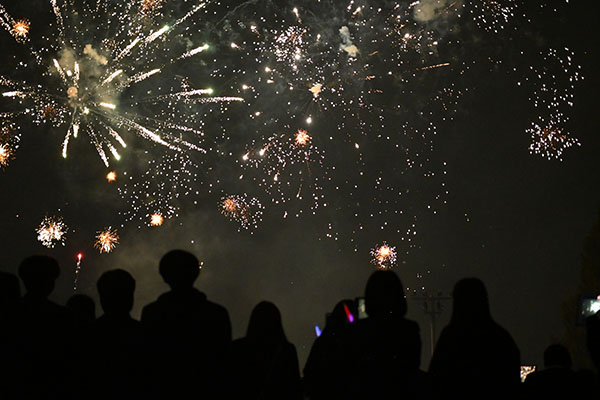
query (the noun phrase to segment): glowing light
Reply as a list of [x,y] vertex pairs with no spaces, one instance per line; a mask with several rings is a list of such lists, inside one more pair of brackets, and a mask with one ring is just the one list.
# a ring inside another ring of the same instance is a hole
[[322,333],[322,332],[319,326],[317,325],[315,325],[315,333],[317,337],[320,337]]
[[117,177],[117,175],[115,171],[110,171],[106,176],[106,178],[108,182],[112,182],[116,181]]
[[347,305],[345,303],[344,305],[344,309],[347,319],[349,323],[353,323],[354,321],[354,316],[350,311]]
[[117,109],[116,108],[116,105],[109,103],[102,102],[101,101],[100,106],[106,108],[113,110]]
[[109,253],[114,250],[114,249],[119,242],[119,236],[116,229],[111,229],[113,228],[109,227],[103,230],[98,232],[96,236],[96,242],[94,243],[94,247],[99,250],[100,253]]

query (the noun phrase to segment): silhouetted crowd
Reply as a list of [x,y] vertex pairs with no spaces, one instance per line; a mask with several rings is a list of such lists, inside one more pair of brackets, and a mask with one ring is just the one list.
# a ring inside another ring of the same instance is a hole
[[[131,317],[136,282],[126,270],[116,269],[104,272],[96,283],[103,315],[96,319],[94,301],[86,295],[73,295],[64,307],[48,300],[60,271],[57,261],[47,256],[30,256],[20,264],[18,274],[27,292],[21,297],[19,279],[11,274],[0,272],[0,399],[312,399],[366,399],[491,398],[514,399],[561,398],[599,398],[598,376],[590,371],[573,371],[569,351],[560,344],[549,345],[544,354],[544,366],[521,382],[519,350],[510,334],[491,317],[485,285],[476,278],[461,279],[454,287],[451,321],[441,332],[427,372],[421,369],[421,342],[418,324],[406,318],[407,304],[401,280],[393,271],[375,271],[367,282],[364,297],[366,318],[357,318],[357,304],[351,300],[341,300],[328,316],[323,332],[315,340],[301,377],[296,349],[286,338],[278,308],[272,302],[262,301],[252,311],[245,337],[232,341],[231,324],[227,310],[209,299],[193,285],[199,275],[199,262],[193,254],[173,249],[160,260],[158,272],[171,289],[143,308],[140,322]],[[600,370],[600,313],[586,319],[587,345],[596,368]]]

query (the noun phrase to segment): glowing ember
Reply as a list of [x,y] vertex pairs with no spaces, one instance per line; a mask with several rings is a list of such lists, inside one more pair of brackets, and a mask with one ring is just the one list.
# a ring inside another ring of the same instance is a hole
[[117,176],[116,172],[112,171],[106,175],[106,178],[108,182],[112,182],[116,181]]

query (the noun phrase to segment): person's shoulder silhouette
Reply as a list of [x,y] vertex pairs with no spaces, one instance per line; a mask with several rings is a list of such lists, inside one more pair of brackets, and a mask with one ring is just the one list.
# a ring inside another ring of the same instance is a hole
[[272,302],[263,301],[255,306],[251,314],[246,336],[233,342],[232,349],[232,385],[233,390],[232,397],[238,399],[300,399],[300,377],[296,347],[288,341],[283,328],[280,311]]
[[159,264],[159,273],[171,290],[159,296],[157,300],[145,306],[142,312],[141,321],[149,334],[156,358],[155,394],[159,397],[176,393],[184,395],[192,390],[199,391],[199,395],[212,396],[217,392],[224,372],[224,363],[231,341],[231,324],[227,310],[222,306],[208,300],[206,295],[193,286],[200,273],[199,261],[193,254],[182,250],[171,250],[162,257]]
[[539,399],[544,399],[556,397],[564,398],[568,398],[576,392],[574,371],[571,369],[572,365],[571,357],[567,348],[559,344],[554,344],[549,346],[545,349],[543,357],[544,361],[544,368],[536,371],[528,375],[524,384],[524,390],[525,394],[528,398]]
[[490,311],[487,291],[482,281],[476,278],[466,278],[457,282],[453,291],[453,305],[451,321],[442,331],[436,345],[430,364],[429,370],[436,382],[437,390],[449,393],[460,393],[471,396],[482,396],[490,393],[512,395],[518,391],[520,382],[520,354],[517,346],[509,333],[493,320]]
[[21,296],[19,282],[17,277],[13,274],[0,271],[0,313],[6,310],[11,309],[17,304]]

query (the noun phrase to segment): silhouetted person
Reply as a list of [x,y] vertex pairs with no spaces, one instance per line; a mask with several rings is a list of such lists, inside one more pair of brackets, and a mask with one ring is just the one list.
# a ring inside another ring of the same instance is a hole
[[586,328],[586,334],[587,346],[593,363],[595,367],[598,374],[600,374],[600,312],[593,315],[588,317],[585,322]]
[[75,294],[67,300],[66,306],[71,312],[77,323],[81,323],[86,324],[92,323],[96,319],[95,310],[95,304],[92,298],[86,295],[82,294]]
[[154,393],[157,398],[218,398],[222,389],[222,381],[225,367],[224,363],[231,343],[231,326],[228,312],[224,307],[207,300],[206,295],[192,286],[200,273],[199,261],[193,254],[180,250],[173,250],[164,255],[160,261],[159,272],[165,282],[170,286],[171,290],[163,294],[154,302],[147,305],[142,311],[142,322],[151,336],[152,353],[155,359]]
[[537,399],[560,398],[568,398],[575,393],[577,389],[574,385],[575,383],[571,357],[567,348],[559,344],[554,344],[547,347],[544,353],[544,369],[535,371],[527,376],[524,386],[524,391],[527,398]]
[[373,399],[418,395],[422,398],[425,394],[426,375],[419,370],[421,350],[421,343],[418,323],[405,318],[407,306],[402,283],[394,272],[380,270],[373,273],[368,280],[365,291],[365,303],[367,318],[356,321],[350,328],[348,345],[345,353],[347,369],[346,389],[350,393],[342,398]]
[[20,299],[20,287],[18,278],[13,274],[0,271],[0,398],[9,391],[13,383],[11,376],[14,372],[16,355],[14,344],[15,338],[15,308],[18,304]]
[[348,384],[348,378],[344,371],[344,340],[347,336],[347,331],[351,323],[346,313],[345,306],[349,310],[354,310],[354,302],[350,300],[342,300],[336,304],[335,308],[327,317],[325,326],[320,336],[315,339],[303,371],[303,383],[304,393],[312,400],[328,399],[337,398],[341,392],[340,388]]
[[68,310],[48,299],[54,288],[55,281],[60,273],[59,263],[49,256],[32,256],[23,260],[19,267],[18,273],[25,287],[26,291],[17,308],[15,325],[17,330],[16,344],[19,365],[16,369],[17,373],[15,381],[20,391],[20,398],[68,398],[68,382],[73,353],[68,338],[68,333],[73,327],[73,320]]
[[93,323],[90,343],[92,368],[89,372],[90,380],[88,395],[83,397],[102,399],[126,399],[141,398],[140,388],[144,379],[144,368],[146,364],[144,359],[145,343],[141,323],[131,318],[130,314],[133,304],[135,285],[135,280],[126,270],[116,269],[103,273],[97,283],[97,289],[104,314]]
[[487,291],[482,281],[475,278],[465,278],[456,283],[453,292],[453,308],[451,320],[441,333],[435,348],[430,365],[429,371],[435,379],[437,392],[441,396],[455,396],[471,398],[501,397],[510,398],[516,394],[520,386],[520,353],[510,334],[493,320],[490,312]]
[[95,304],[92,298],[83,294],[75,294],[68,299],[65,306],[71,312],[74,323],[73,329],[68,332],[68,338],[74,349],[73,354],[73,366],[75,366],[73,374],[70,378],[72,391],[78,397],[89,397],[84,395],[89,393],[90,379],[90,370],[96,368],[95,360],[93,359],[92,355],[96,349],[95,344],[96,339],[93,335],[93,324],[96,318],[95,311]]
[[0,316],[6,309],[14,307],[18,302],[21,296],[20,293],[20,287],[18,279],[14,274],[7,273],[0,270]]
[[254,400],[283,400],[300,399],[300,378],[297,355],[295,346],[288,341],[283,329],[280,312],[273,303],[262,301],[253,309],[248,326],[246,337],[234,341],[232,347],[232,359],[230,363],[231,373],[231,387],[234,392],[231,397],[235,399]]

